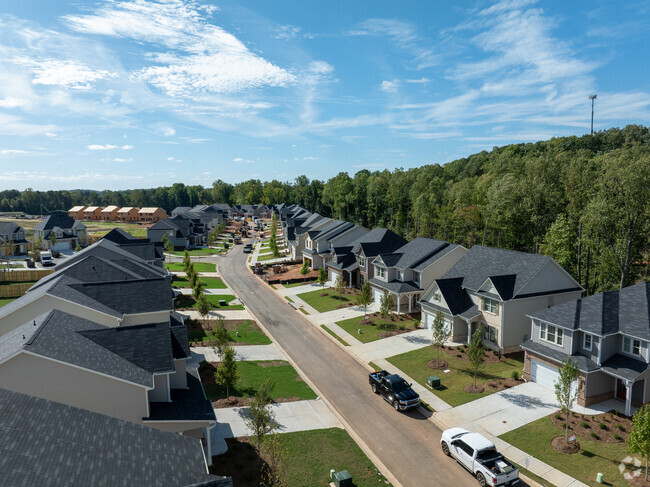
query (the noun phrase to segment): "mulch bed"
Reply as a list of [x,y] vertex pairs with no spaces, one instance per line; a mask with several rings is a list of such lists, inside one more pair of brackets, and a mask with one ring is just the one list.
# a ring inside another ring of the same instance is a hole
[[210,474],[233,477],[233,485],[240,487],[257,487],[262,485],[261,470],[264,460],[260,460],[257,452],[249,437],[241,437],[239,438],[225,438],[228,448],[225,453],[213,457],[213,465],[209,467]]
[[[484,363],[488,364],[506,361],[510,358],[517,358],[515,357],[523,358],[525,352],[518,352],[510,354],[503,354],[499,355],[499,353],[492,350],[485,350],[484,355]],[[452,355],[461,360],[469,363],[470,362],[468,354],[469,346],[464,345],[460,346],[456,346],[442,347],[448,354]]]
[[[650,480],[645,480],[645,464],[643,464],[641,468],[642,468],[642,473],[637,477],[632,477],[634,478],[628,480],[629,485],[633,487],[650,487]],[[650,477],[650,472],[649,475]]]
[[[595,415],[584,415],[573,412],[569,414],[569,434],[575,434],[579,437],[586,438],[601,443],[621,443],[627,441],[628,435],[632,428],[632,420],[624,416],[607,413]],[[552,424],[564,431],[565,427],[566,415],[559,411],[550,416]]]
[[567,442],[565,436],[559,436],[554,438],[551,442],[551,446],[562,453],[567,454],[572,454],[576,453],[580,451],[580,445],[578,441],[572,442]]
[[475,386],[472,384],[464,387],[464,391],[468,393],[483,393],[485,390],[485,388],[481,386]]
[[485,383],[484,386],[490,390],[495,391],[502,391],[523,383],[524,381],[521,379],[515,379],[511,377],[506,378],[494,379]]
[[432,359],[427,362],[427,366],[432,369],[446,369],[448,365],[449,364],[445,361],[441,359]]

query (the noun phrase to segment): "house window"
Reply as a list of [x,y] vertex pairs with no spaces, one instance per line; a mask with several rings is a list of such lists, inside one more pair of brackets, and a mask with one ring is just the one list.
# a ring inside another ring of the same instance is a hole
[[420,285],[420,273],[415,271],[413,273],[413,280],[419,287]]
[[540,329],[540,339],[562,346],[563,342],[563,329],[550,325],[542,323]]
[[583,348],[586,350],[591,350],[592,348],[592,335],[586,334],[584,336],[584,341]]
[[359,266],[365,270],[365,257],[361,256],[359,256]]
[[495,327],[487,325],[483,325],[484,327],[484,339],[492,343],[497,344],[498,336],[498,331]]
[[307,242],[307,247],[308,249],[312,249],[312,243],[310,239],[308,239]]
[[441,297],[440,293],[436,292],[435,294],[434,292],[433,298],[435,302],[439,302],[441,301]]
[[403,271],[399,271],[398,277],[399,275],[399,280],[403,282],[403,279],[404,275]]
[[483,303],[483,310],[494,314],[498,314],[498,305],[497,301],[489,298],[484,298]]
[[379,278],[384,278],[385,276],[385,268],[380,266],[376,266],[375,269],[376,269],[376,273]]
[[637,355],[641,355],[641,344],[640,340],[629,338],[631,337],[624,337],[623,342],[623,351],[629,354]]

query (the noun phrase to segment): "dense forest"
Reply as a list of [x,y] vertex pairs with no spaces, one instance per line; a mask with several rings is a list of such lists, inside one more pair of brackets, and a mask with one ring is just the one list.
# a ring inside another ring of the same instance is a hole
[[581,137],[563,137],[539,142],[498,147],[441,165],[427,165],[406,170],[360,171],[352,176],[343,172],[324,182],[300,176],[292,182],[250,180],[235,185],[217,180],[209,187],[175,184],[170,187],[116,191],[0,191],[0,211],[17,211],[38,214],[79,205],[160,206],[169,211],[176,207],[223,202],[231,204],[278,203],[298,203],[312,211],[370,227],[385,226],[409,238],[420,236],[433,237],[469,246],[476,244],[550,254],[580,282],[589,294],[630,284],[640,278],[647,278],[647,264],[650,258],[650,131],[647,126],[630,125],[622,129],[614,128]]

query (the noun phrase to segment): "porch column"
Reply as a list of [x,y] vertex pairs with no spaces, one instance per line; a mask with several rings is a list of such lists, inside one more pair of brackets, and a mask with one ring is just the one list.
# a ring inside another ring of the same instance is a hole
[[349,272],[349,287],[351,288],[353,287],[352,278],[353,273],[351,272]]
[[408,296],[409,302],[408,308],[409,314],[412,312],[412,301],[413,295],[410,295]]
[[633,382],[631,381],[626,380],[625,383],[626,391],[625,412],[626,416],[631,416],[631,406],[632,392],[632,388]]
[[400,295],[396,295],[397,297],[397,313],[399,316],[400,312],[400,305],[401,297]]
[[468,321],[467,324],[468,328],[468,332],[467,343],[470,344],[471,342],[472,335],[471,330],[471,322]]
[[212,465],[211,439],[211,430],[213,426],[209,427],[204,427],[203,429],[203,433],[206,440],[206,454],[207,458],[206,458],[208,466]]

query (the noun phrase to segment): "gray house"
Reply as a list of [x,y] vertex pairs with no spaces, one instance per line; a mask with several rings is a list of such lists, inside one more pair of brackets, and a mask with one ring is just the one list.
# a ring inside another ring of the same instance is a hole
[[[0,222],[0,256],[7,257],[14,255],[23,255],[27,253],[27,246],[29,242],[26,239],[24,229],[14,222]],[[9,255],[5,255],[5,244],[13,244],[13,248]]]
[[580,297],[583,288],[560,266],[551,257],[474,245],[450,270],[433,282],[424,294],[420,303],[423,309],[422,322],[427,328],[431,328],[437,312],[441,312],[452,333],[452,340],[469,342],[477,327],[484,326],[484,342],[488,347],[508,353],[519,350],[519,345],[530,337],[530,324],[527,314],[560,303]]
[[650,373],[648,366],[650,359],[650,282],[643,282],[620,290],[610,291],[580,299],[573,300],[545,309],[530,314],[530,339],[521,345],[526,352],[524,374],[527,379],[552,389],[558,378],[558,367],[569,357],[577,363],[583,385],[578,397],[578,404],[585,406],[614,398],[624,402],[626,415],[631,415],[632,409],[650,401]]
[[[73,250],[79,245],[84,245],[88,244],[86,227],[81,221],[75,220],[65,215],[54,214],[46,216],[43,221],[34,227],[34,241],[41,237],[43,242],[43,247],[48,249],[60,251],[65,250]],[[55,237],[54,245],[51,243]]]
[[198,219],[193,219],[183,215],[173,217],[158,221],[147,230],[147,235],[151,242],[161,242],[165,236],[177,249],[183,249],[205,244],[206,238],[205,231],[203,223]]
[[351,223],[338,220],[333,220],[316,230],[312,230],[308,231],[305,241],[305,247],[302,252],[303,260],[309,261],[311,269],[316,269],[326,266],[327,262],[332,256],[333,247],[348,245],[363,235],[370,231],[363,227]]

